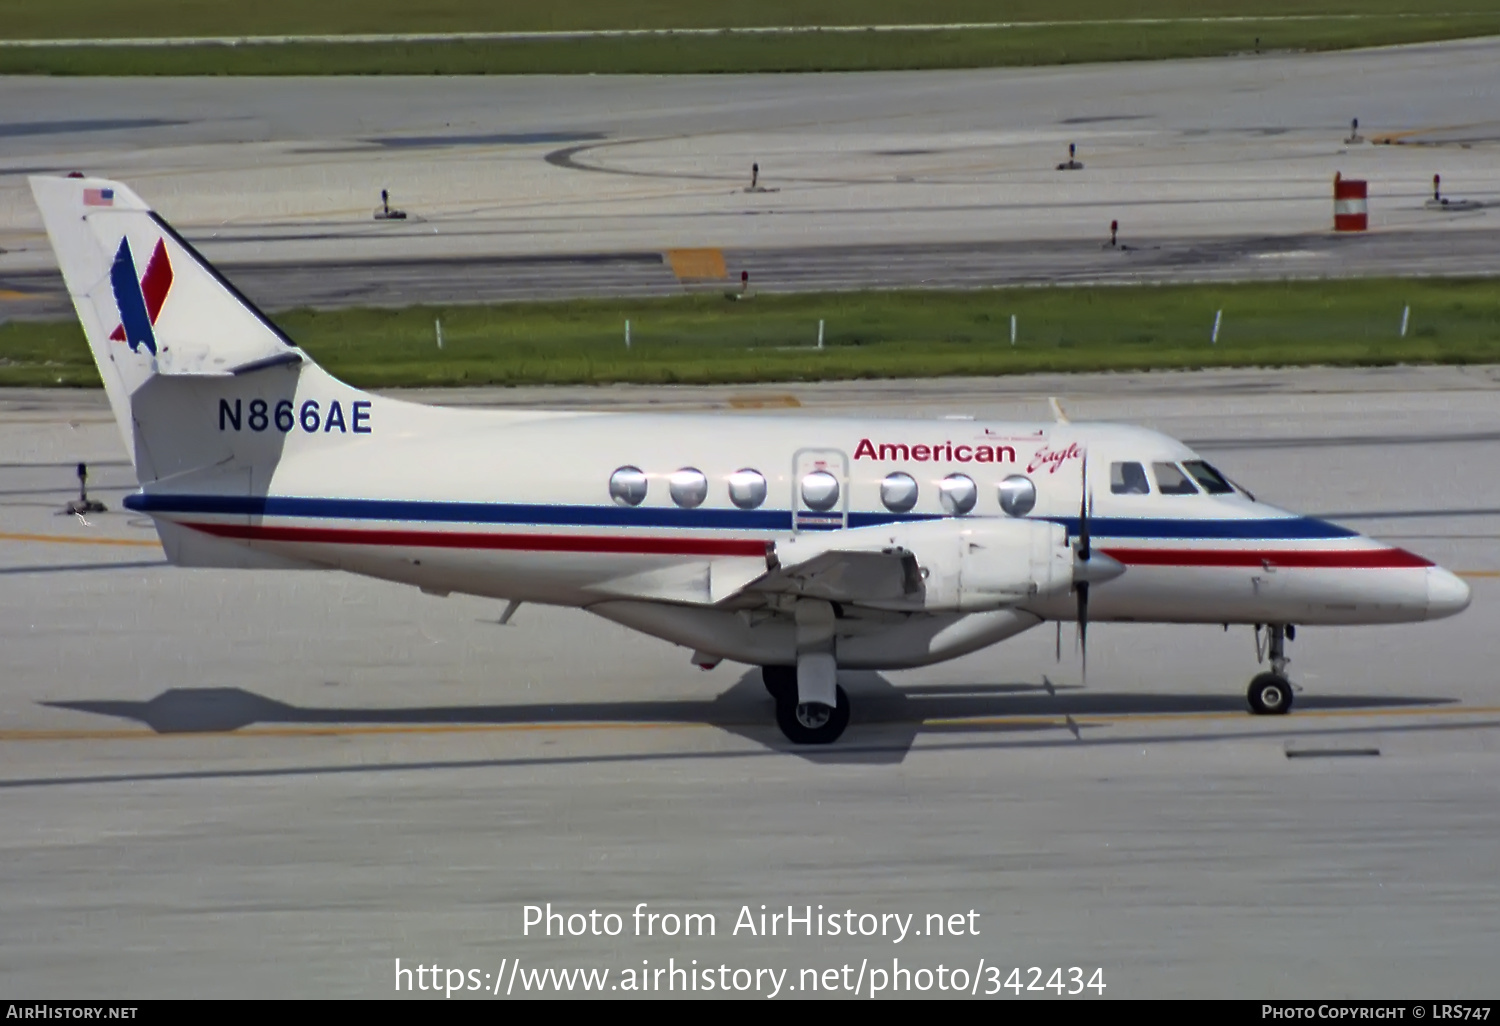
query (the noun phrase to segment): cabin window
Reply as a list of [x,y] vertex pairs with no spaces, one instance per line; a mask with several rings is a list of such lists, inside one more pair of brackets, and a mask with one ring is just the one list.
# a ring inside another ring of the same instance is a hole
[[687,467],[673,473],[669,479],[669,493],[674,503],[680,507],[690,509],[701,505],[708,495],[708,482],[706,477],[698,468]]
[[973,509],[977,501],[978,489],[972,478],[962,474],[955,474],[945,477],[939,484],[941,504],[948,513],[958,515],[966,514]]
[[1205,462],[1199,460],[1185,462],[1183,466],[1205,491],[1211,494],[1228,494],[1234,491],[1233,486],[1214,468]]
[[1150,493],[1150,486],[1143,465],[1138,462],[1116,462],[1111,464],[1111,493],[1119,495],[1142,495]]
[[728,487],[731,502],[740,509],[754,509],[763,504],[767,495],[767,483],[765,477],[755,469],[743,468],[729,476]]
[[1162,495],[1184,495],[1197,494],[1198,490],[1189,477],[1176,465],[1171,463],[1154,463],[1153,467],[1158,489]]
[[917,481],[910,475],[900,471],[887,475],[881,483],[880,492],[881,500],[885,507],[892,512],[903,513],[912,510],[918,501],[919,491]]
[[838,478],[826,471],[818,470],[808,474],[802,479],[801,488],[802,499],[808,508],[820,512],[825,512],[834,508],[838,503],[840,490]]
[[1014,517],[1023,517],[1034,508],[1037,495],[1034,483],[1025,475],[1009,475],[998,484],[999,501],[1002,509],[1007,515]]
[[612,498],[617,504],[624,506],[638,506],[647,496],[648,480],[645,474],[639,468],[632,466],[618,468],[611,476],[609,482],[609,491]]

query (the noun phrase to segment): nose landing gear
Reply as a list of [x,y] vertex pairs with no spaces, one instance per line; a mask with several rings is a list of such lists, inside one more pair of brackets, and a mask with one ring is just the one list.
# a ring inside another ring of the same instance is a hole
[[1293,701],[1293,688],[1286,674],[1286,668],[1290,661],[1285,652],[1285,641],[1295,639],[1295,627],[1291,625],[1274,625],[1268,625],[1266,652],[1262,652],[1260,640],[1260,626],[1256,628],[1257,655],[1263,663],[1268,654],[1272,669],[1255,676],[1250,683],[1247,696],[1251,711],[1258,715],[1280,715],[1289,712]]

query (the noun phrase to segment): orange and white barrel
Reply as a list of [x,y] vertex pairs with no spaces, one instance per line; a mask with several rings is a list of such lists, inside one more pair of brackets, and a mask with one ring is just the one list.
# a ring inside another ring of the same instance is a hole
[[1367,231],[1368,225],[1367,182],[1363,180],[1344,179],[1341,175],[1336,174],[1334,181],[1334,231]]

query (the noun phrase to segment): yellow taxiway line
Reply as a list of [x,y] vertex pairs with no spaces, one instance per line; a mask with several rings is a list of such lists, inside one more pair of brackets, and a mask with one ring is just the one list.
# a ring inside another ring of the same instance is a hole
[[0,532],[0,541],[24,541],[46,543],[160,548],[159,540],[134,539],[25,533]]
[[1423,136],[1429,136],[1447,132],[1463,131],[1478,127],[1485,127],[1483,123],[1475,124],[1429,126],[1405,130],[1379,133],[1368,137],[1372,145],[1382,145],[1403,144],[1406,140]]
[[462,724],[353,726],[337,725],[294,727],[249,727],[223,731],[177,731],[160,733],[147,729],[46,730],[0,730],[0,741],[191,739],[237,737],[262,738],[343,737],[369,735],[428,735],[441,734],[546,732],[588,730],[622,730],[699,727],[707,724],[687,722],[582,722],[576,723]]
[[[1500,715],[1500,707],[1440,707],[1436,708],[1331,709],[1315,710],[1298,710],[1291,719],[1278,722],[1295,723],[1306,718],[1330,718],[1349,719],[1365,717],[1477,716],[1486,715]],[[1097,714],[1081,714],[1088,719],[1072,719],[1072,724],[1079,726],[1105,726],[1117,723],[1231,720],[1251,722],[1245,712],[1186,712],[1182,713],[1127,713],[1102,717]],[[926,726],[1053,724],[1065,727],[1070,721],[1066,718],[1050,715],[1034,717],[980,717],[924,720]]]
[[[269,727],[249,727],[224,731],[159,732],[136,728],[94,729],[0,729],[0,741],[69,741],[148,740],[207,738],[289,738],[555,732],[576,731],[680,729],[713,726],[705,722],[677,722],[655,721],[629,722],[593,721],[572,723],[333,725]],[[1198,713],[1132,713],[1101,717],[1087,714],[1077,718],[1049,714],[1032,716],[937,718],[920,721],[920,726],[1009,726],[1096,727],[1143,722],[1234,720],[1252,724],[1249,714],[1240,712]],[[1500,716],[1500,706],[1450,708],[1322,710],[1299,711],[1293,719],[1275,721],[1292,724],[1308,718],[1358,719],[1363,717]]]

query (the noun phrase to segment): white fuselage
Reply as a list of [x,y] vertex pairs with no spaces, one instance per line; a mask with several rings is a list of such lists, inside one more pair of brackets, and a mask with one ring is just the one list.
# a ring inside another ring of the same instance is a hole
[[[174,476],[161,470],[126,504],[157,517],[170,554],[185,565],[320,565],[448,592],[585,608],[716,657],[770,663],[791,651],[787,623],[737,600],[719,601],[719,588],[763,571],[768,548],[814,537],[824,545],[932,524],[1014,519],[1001,504],[1003,489],[1034,496],[1022,518],[1055,522],[1076,537],[1084,493],[1090,495],[1092,545],[1124,566],[1125,573],[1092,588],[1090,619],[1190,623],[1366,624],[1414,621],[1456,612],[1468,603],[1464,583],[1426,560],[1337,526],[1259,503],[1237,489],[1211,495],[1199,481],[1164,494],[1170,469],[1199,458],[1178,441],[1141,428],[1095,424],[789,418],[751,415],[595,414],[455,410],[419,406],[357,392],[309,366],[205,383],[198,392],[206,448],[218,444],[224,455],[196,454],[192,463],[217,469]],[[1075,597],[1064,589],[987,610],[909,613],[841,607],[841,665],[900,666],[935,661],[994,642],[1046,619],[1073,619]],[[621,470],[629,488],[612,497],[611,478]],[[146,424],[137,446],[149,458],[151,427]]]

